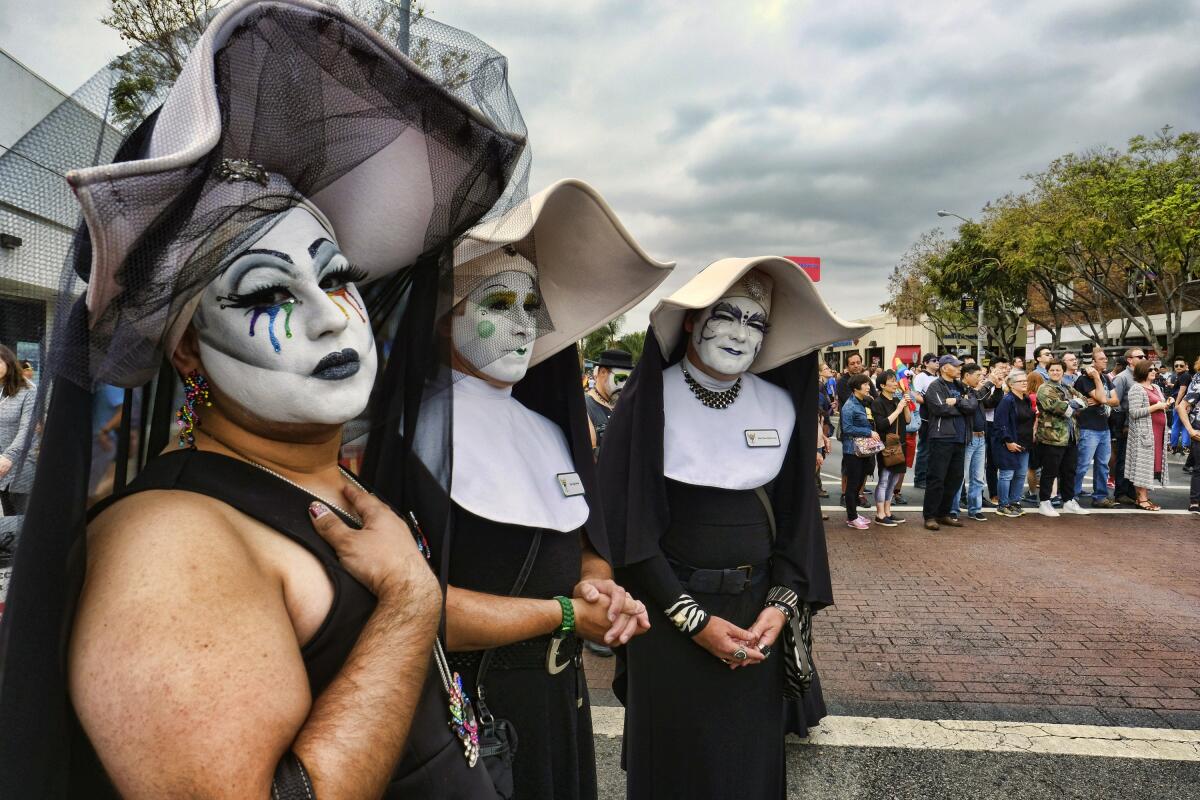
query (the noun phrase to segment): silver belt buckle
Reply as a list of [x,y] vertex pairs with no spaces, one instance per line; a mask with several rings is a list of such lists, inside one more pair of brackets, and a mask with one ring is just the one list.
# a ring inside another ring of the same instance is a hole
[[573,661],[573,657],[561,663],[558,662],[558,654],[563,642],[567,639],[567,636],[562,636],[554,635],[551,639],[547,652],[547,656],[546,667],[548,674],[553,675],[559,674],[569,666]]

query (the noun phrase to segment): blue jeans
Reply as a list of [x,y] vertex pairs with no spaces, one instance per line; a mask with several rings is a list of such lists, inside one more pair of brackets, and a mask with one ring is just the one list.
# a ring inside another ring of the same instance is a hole
[[1083,496],[1083,480],[1089,466],[1093,468],[1092,487],[1092,497],[1094,501],[1104,500],[1109,496],[1107,482],[1109,475],[1108,463],[1111,453],[1111,433],[1107,430],[1081,429],[1078,448],[1078,461],[1076,471],[1074,490],[1076,498]]
[[985,470],[987,443],[986,436],[973,436],[966,446],[964,457],[963,480],[956,491],[951,507],[956,514],[964,485],[967,489],[967,515],[982,513],[982,500],[986,474]]
[[998,497],[1000,506],[1013,505],[1019,505],[1024,493],[1024,487],[1029,460],[1029,452],[1025,451],[1020,453],[1011,453],[1010,457],[1020,459],[1015,469],[998,469]]
[[1171,413],[1173,418],[1169,442],[1170,447],[1179,446],[1186,448],[1190,446],[1191,439],[1186,429],[1183,425],[1178,413],[1173,410]]

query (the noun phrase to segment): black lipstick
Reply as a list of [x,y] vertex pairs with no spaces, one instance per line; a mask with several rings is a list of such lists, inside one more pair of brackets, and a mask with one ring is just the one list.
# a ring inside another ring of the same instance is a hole
[[359,356],[356,350],[352,348],[347,348],[338,352],[334,352],[327,355],[320,360],[312,372],[313,377],[323,380],[340,380],[348,378],[354,375],[359,371],[361,364]]

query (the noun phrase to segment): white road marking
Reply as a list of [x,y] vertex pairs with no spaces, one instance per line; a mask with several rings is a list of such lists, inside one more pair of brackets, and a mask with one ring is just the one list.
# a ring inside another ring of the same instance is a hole
[[[1200,731],[1167,729],[966,720],[928,720],[831,716],[824,719],[807,739],[789,738],[792,743],[806,746],[883,747],[908,749],[1030,753],[1163,760],[1200,761]],[[592,707],[594,734],[612,737],[622,735],[624,712],[622,707]]]
[[[1089,515],[1134,514],[1146,516],[1171,515],[1196,516],[1185,509],[1162,509],[1156,512],[1148,512],[1135,507],[1108,509],[1094,509],[1084,506]],[[919,513],[923,511],[922,506],[898,506],[892,505],[892,512],[904,512]],[[843,505],[822,505],[821,509],[826,512],[835,511],[846,511]],[[1027,516],[1039,516],[1037,509],[1029,506],[1023,506]],[[1058,508],[1061,517],[1069,517],[1084,516],[1067,513]],[[873,500],[866,506],[857,506],[861,509],[873,510],[875,506]],[[984,508],[981,513],[988,514],[994,514],[996,509]]]

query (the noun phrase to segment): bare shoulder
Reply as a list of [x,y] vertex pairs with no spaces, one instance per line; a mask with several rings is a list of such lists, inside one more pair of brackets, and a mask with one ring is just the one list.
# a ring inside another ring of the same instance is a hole
[[155,490],[133,494],[103,511],[88,526],[88,549],[104,556],[110,552],[135,552],[148,547],[157,549],[173,541],[187,547],[207,546],[219,549],[238,546],[241,538],[226,505],[213,498],[193,492],[182,491]]
[[210,783],[222,783],[234,797],[255,795],[304,719],[311,704],[305,672],[277,576],[261,567],[239,529],[236,513],[219,501],[190,492],[152,491],[131,496],[101,513],[88,528],[88,569],[73,628],[69,656],[70,691],[79,719],[118,789],[124,796],[217,796],[206,791]]

